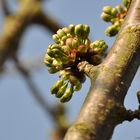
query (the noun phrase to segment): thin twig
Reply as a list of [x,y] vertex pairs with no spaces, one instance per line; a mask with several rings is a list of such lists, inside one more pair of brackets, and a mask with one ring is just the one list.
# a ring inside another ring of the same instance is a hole
[[52,116],[51,117],[53,116],[53,112],[50,106],[47,102],[42,96],[42,95],[37,87],[33,81],[31,77],[31,75],[29,71],[27,70],[21,65],[16,57],[13,57],[13,59],[15,63],[17,69],[23,77],[26,83],[31,91],[32,95],[35,99],[40,105],[44,110],[47,115],[48,113]]
[[57,125],[59,127],[62,129],[67,128],[68,124],[68,121],[64,120],[63,119],[63,123],[61,119],[60,121],[59,118],[61,115],[65,116],[66,112],[65,113],[65,108],[60,105],[59,104],[54,106],[50,106],[47,101],[47,100],[44,99],[44,98],[37,87],[32,79],[30,72],[21,64],[20,63],[18,59],[15,55],[12,55],[12,58],[15,64],[17,69],[23,77],[26,83],[31,91],[32,95],[35,99],[38,102],[45,112],[46,114],[50,113],[49,114],[53,120]]
[[7,3],[7,0],[1,0],[1,4],[3,11],[3,12],[5,16],[9,16],[11,13]]

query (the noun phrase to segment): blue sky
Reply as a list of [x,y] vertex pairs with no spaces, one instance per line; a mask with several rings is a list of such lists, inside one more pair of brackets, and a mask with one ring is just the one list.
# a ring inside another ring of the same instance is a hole
[[[49,133],[50,135],[53,128],[52,123],[49,118],[38,105],[31,96],[30,91],[25,83],[24,79],[17,73],[13,75],[7,74],[1,76],[0,79],[0,140],[50,140]],[[91,29],[90,35],[93,40],[100,39],[104,39],[110,47],[115,39],[104,36],[104,31],[108,24],[104,23],[100,18],[101,11],[103,6],[109,4],[113,6],[121,3],[121,0],[104,0],[100,1],[86,0],[88,1],[74,0],[69,1],[63,0],[59,1],[57,0],[53,0],[44,2],[43,6],[45,13],[49,12],[53,16],[61,23],[66,26],[72,23],[74,24],[83,23],[90,25]],[[43,56],[49,43],[52,43],[51,34],[47,32],[41,27],[35,26],[31,26],[25,33],[21,41],[19,54],[22,58],[27,60],[31,57],[38,56]],[[35,82],[45,98],[51,103],[55,103],[57,101],[55,97],[51,96],[49,90],[52,85],[57,79],[57,75],[52,75],[48,74],[46,66],[42,66],[42,69],[33,73],[32,75]],[[132,123],[125,122],[117,127],[113,136],[112,140],[122,140],[126,139],[129,140],[133,140],[140,136],[139,132],[140,128],[140,121],[136,121],[130,122]],[[74,121],[78,113],[83,102],[90,84],[88,79],[80,92],[74,94],[74,96],[71,101],[67,103],[69,120],[72,122]],[[127,96],[125,102],[126,108],[136,109],[138,105],[136,97],[136,93],[139,89],[140,85],[139,84],[140,77],[138,73],[130,88]],[[16,9],[14,4],[16,0],[9,0],[11,8]],[[0,29],[2,29],[3,20],[1,10],[0,13]],[[42,61],[43,64],[43,58]]]

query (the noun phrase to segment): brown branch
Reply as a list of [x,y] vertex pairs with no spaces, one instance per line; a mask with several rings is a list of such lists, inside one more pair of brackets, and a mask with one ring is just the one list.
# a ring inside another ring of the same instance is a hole
[[[121,110],[121,107],[124,103],[124,99],[126,95],[130,85],[139,66],[140,62],[140,4],[140,0],[132,0],[131,6],[124,24],[114,43],[112,48],[109,52],[106,58],[99,68],[95,79],[91,80],[91,87],[76,121],[74,123],[69,129],[65,136],[64,140],[110,140],[113,133],[115,127],[122,122],[124,108],[123,106]],[[92,77],[95,77],[94,72]]]
[[136,119],[140,120],[140,109],[134,111],[130,110],[127,110],[126,112],[126,116],[124,117],[124,121],[131,121],[135,119]]
[[[41,3],[37,0],[28,0],[30,1],[25,1],[25,3],[21,4],[19,8],[19,10],[15,15],[8,17],[6,21],[5,21],[3,33],[1,36],[0,41],[0,67],[2,67],[4,63],[10,55],[18,49],[17,47],[22,36],[25,30],[30,25],[38,23],[49,30],[51,32],[56,32],[60,26],[55,20],[47,15],[44,14],[41,7]],[[11,45],[12,43],[12,47]],[[42,21],[39,21],[40,20]]]
[[53,116],[53,112],[50,106],[47,102],[42,96],[42,95],[37,87],[33,81],[31,77],[31,76],[30,72],[23,67],[15,56],[12,57],[15,63],[16,67],[20,73],[23,77],[25,81],[25,82],[28,86],[31,91],[32,95],[35,99],[40,105],[42,107],[46,114],[48,114],[48,112],[51,116],[51,117]]
[[11,13],[7,3],[7,0],[1,0],[1,5],[3,12],[5,16],[9,16]]

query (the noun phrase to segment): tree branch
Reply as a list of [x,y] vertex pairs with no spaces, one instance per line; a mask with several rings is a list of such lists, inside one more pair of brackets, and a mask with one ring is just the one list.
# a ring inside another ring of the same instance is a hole
[[[14,15],[9,16],[6,20],[4,26],[3,34],[1,35],[0,42],[0,67],[2,67],[4,63],[10,55],[14,52],[18,50],[17,46],[18,46],[20,39],[24,32],[27,27],[27,26],[38,23],[47,29],[49,29],[49,31],[54,33],[55,32],[60,28],[60,25],[53,19],[47,15],[45,15],[41,9],[41,3],[37,0],[28,0],[21,4],[18,12]],[[40,22],[38,21],[41,20]],[[11,45],[12,43],[12,47]]]
[[[127,93],[129,87],[132,81],[140,63],[140,5],[140,0],[133,0],[131,6],[124,24],[114,43],[112,48],[104,61],[98,69],[97,75],[95,79],[91,80],[91,87],[76,121],[74,123],[69,129],[65,136],[64,140],[109,140],[113,133],[114,129],[118,124],[122,123],[124,117],[125,107],[123,107],[124,99]],[[94,78],[94,72],[93,75]]]
[[3,11],[3,12],[5,16],[9,16],[11,13],[7,3],[7,0],[1,0],[1,4]]

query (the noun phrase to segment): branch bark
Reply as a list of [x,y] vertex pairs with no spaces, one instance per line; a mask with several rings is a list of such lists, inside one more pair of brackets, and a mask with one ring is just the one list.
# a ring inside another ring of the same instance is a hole
[[[114,44],[103,63],[98,66],[98,72],[96,72],[96,77],[94,73],[93,73],[92,77],[90,75],[91,82],[91,87],[76,121],[74,123],[68,130],[65,136],[64,140],[110,140],[114,130],[116,126],[124,121],[124,118],[128,113],[125,108],[123,104],[124,104],[124,99],[136,72],[140,63],[140,5],[140,0],[132,0],[131,6],[128,13],[124,23],[119,34],[118,35]],[[89,74],[91,75],[91,69]],[[82,67],[85,68],[86,66]]]

